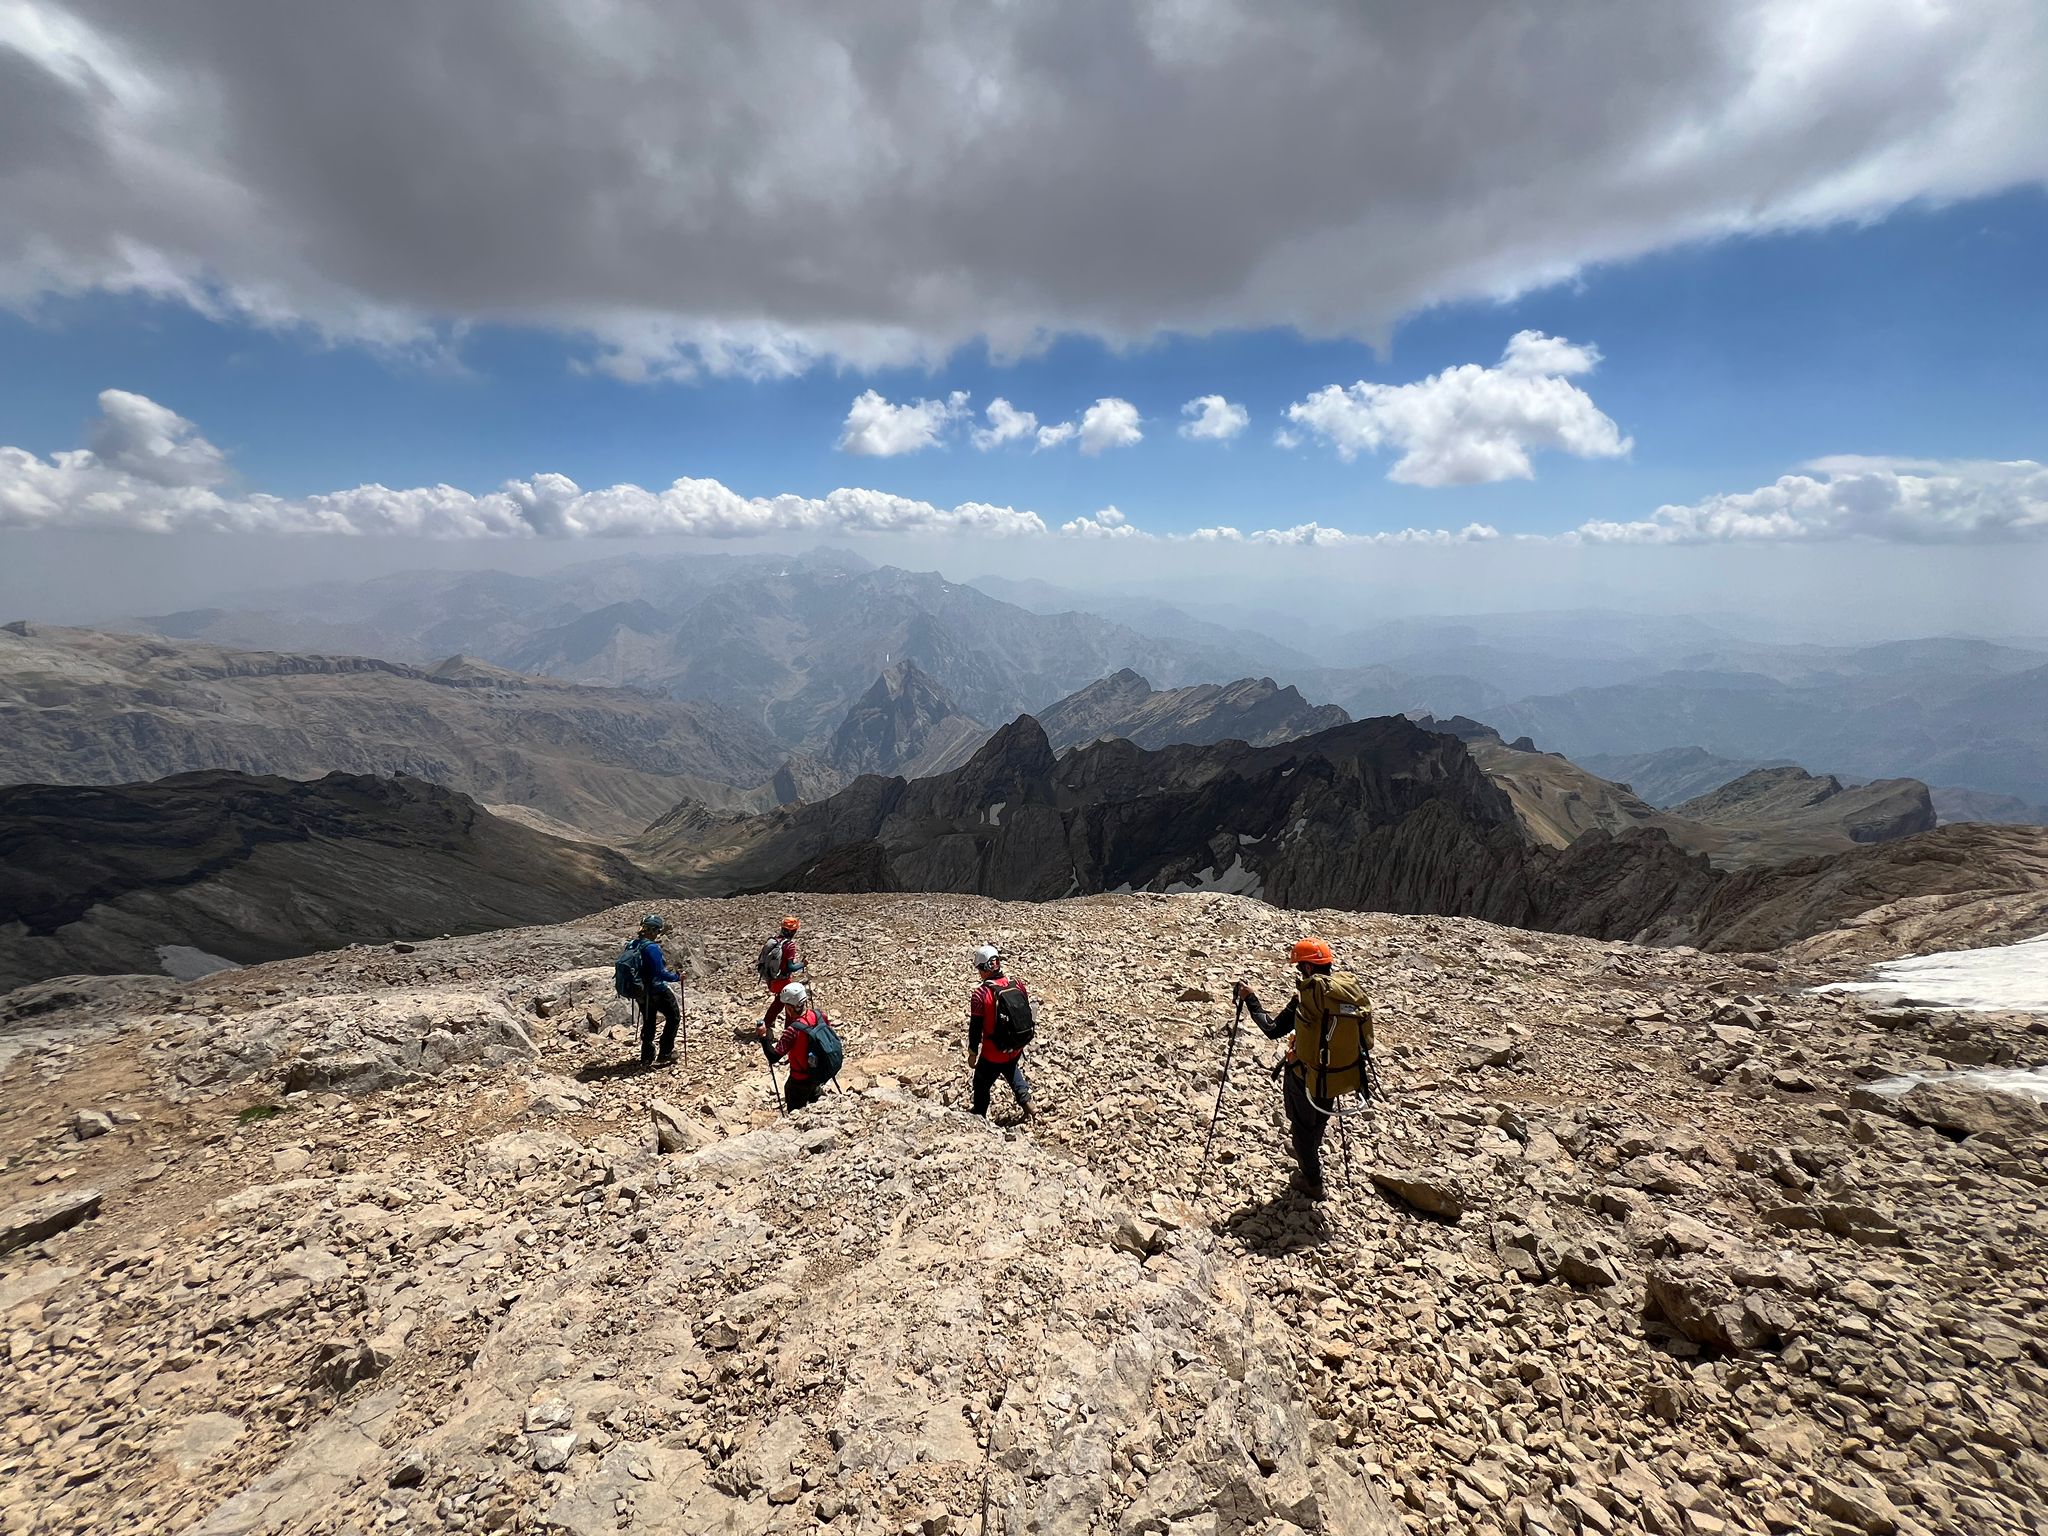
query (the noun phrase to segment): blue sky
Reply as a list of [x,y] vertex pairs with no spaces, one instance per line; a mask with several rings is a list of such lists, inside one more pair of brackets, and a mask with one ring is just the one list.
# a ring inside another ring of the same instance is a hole
[[[13,0],[0,27],[0,534],[337,534],[460,540],[944,536],[1385,548],[1389,534],[1643,546],[2048,543],[2039,369],[2048,337],[2048,28],[2037,0],[1786,0],[1740,8],[1333,0],[956,8],[630,0],[604,8],[451,0],[389,16],[351,6],[226,12],[201,0]],[[977,452],[968,434],[997,395],[1046,424],[1081,421],[1078,441]],[[1217,395],[1250,426],[1227,442],[1182,439],[1182,404]],[[961,395],[975,418],[927,407]]]
[[[1505,531],[1558,532],[1589,516],[1637,517],[1659,504],[1760,485],[1818,454],[2014,459],[2041,455],[2048,322],[2048,196],[2028,190],[1936,209],[1908,207],[1872,223],[1704,243],[1604,266],[1516,301],[1444,303],[1401,322],[1384,357],[1362,342],[1307,341],[1283,328],[1117,347],[1074,337],[1006,365],[971,344],[942,365],[857,373],[826,365],[794,378],[627,383],[571,365],[584,351],[550,332],[483,326],[461,338],[454,368],[196,313],[181,304],[103,293],[46,302],[31,315],[0,315],[0,441],[45,454],[78,445],[100,389],[142,393],[197,423],[252,487],[292,496],[376,481],[396,487],[444,482],[479,491],[541,471],[565,473],[587,488],[625,480],[658,487],[681,475],[714,477],[749,496],[868,485],[940,503],[996,500],[1062,519],[1114,504],[1142,526],[1168,532],[1219,521],[1247,527],[1310,521],[1361,531],[1490,522]],[[1635,442],[1625,461],[1539,455],[1535,480],[1426,488],[1389,483],[1387,453],[1343,463],[1325,446],[1273,447],[1285,407],[1328,383],[1409,382],[1454,364],[1495,361],[1508,336],[1525,328],[1599,346],[1605,360],[1581,385]],[[868,386],[897,401],[968,390],[977,409],[999,394],[1049,421],[1075,415],[1099,395],[1129,398],[1145,415],[1144,442],[1088,458],[1064,449],[975,451],[960,433],[941,448],[876,460],[834,448],[851,398]],[[1231,444],[1183,441],[1176,433],[1182,401],[1213,392],[1247,406],[1252,426]]]

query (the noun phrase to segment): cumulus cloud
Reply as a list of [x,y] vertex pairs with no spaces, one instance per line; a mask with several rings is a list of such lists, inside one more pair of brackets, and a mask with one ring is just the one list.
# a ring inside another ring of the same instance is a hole
[[1080,0],[1002,7],[822,6],[792,0],[555,6],[443,0],[396,23],[377,6],[224,7],[201,0],[15,0],[0,9],[0,301],[96,289],[151,294],[211,313],[404,347],[483,321],[543,326],[590,339],[590,365],[630,379],[923,360],[978,336],[1010,355],[1070,332],[1118,340],[1255,325],[1375,339],[1399,316],[1447,299],[1506,296],[1605,263],[1692,241],[1873,216],[1912,200],[1962,198],[2048,177],[2048,39],[2037,0],[1870,0],[1683,7],[1267,5],[1241,0],[1116,7]]
[[[479,494],[448,485],[396,488],[376,484],[294,498],[236,491],[227,458],[193,423],[142,395],[108,389],[82,447],[43,457],[18,447],[0,447],[0,532],[41,529],[415,535],[448,538],[567,538],[661,535],[737,538],[780,533],[956,533],[1039,536],[1052,532],[1038,512],[975,500],[947,507],[874,489],[842,488],[823,496],[745,496],[712,479],[684,477],[659,490],[627,483],[586,490],[564,475],[543,473]],[[2033,461],[1933,461],[1898,458],[1822,458],[1764,488],[1663,507],[1638,521],[1589,521],[1549,542],[1665,544],[1783,540],[1958,544],[2048,540],[2048,465]],[[1474,544],[1503,538],[1494,526],[1354,532],[1313,523],[1250,530],[1224,525],[1171,534],[1147,533],[1110,505],[1058,525],[1059,534],[1074,538],[1306,547]]]
[[1075,436],[1078,429],[1073,422],[1068,421],[1040,427],[1037,432],[1037,447],[1042,448],[1050,448],[1059,446]]
[[1230,402],[1220,395],[1206,395],[1186,403],[1182,408],[1182,415],[1193,418],[1178,427],[1179,435],[1190,440],[1228,441],[1243,431],[1249,423],[1249,414],[1245,407]]
[[1082,416],[1079,429],[1080,451],[1087,455],[1096,455],[1108,449],[1133,446],[1142,440],[1141,419],[1135,406],[1122,398],[1109,397],[1097,399]]
[[1907,543],[1997,542],[2048,538],[2048,465],[2028,460],[2004,462],[1898,460],[1836,456],[1808,466],[1815,473],[1787,474],[1768,486],[1745,492],[1715,495],[1690,505],[1665,505],[1642,521],[1587,521],[1570,536],[1582,542],[1663,544],[1749,541],[1868,539]]
[[787,532],[822,533],[966,532],[993,535],[1044,534],[1048,527],[1036,513],[975,501],[946,508],[871,489],[841,488],[823,497],[746,497],[711,479],[680,478],[661,491],[626,483],[588,491],[560,474],[540,474],[480,495],[446,485],[398,489],[375,484],[299,498],[224,494],[225,459],[189,422],[142,396],[109,390],[101,396],[102,415],[88,434],[93,447],[60,452],[46,460],[19,448],[0,448],[0,530],[36,528],[416,535],[453,538],[533,537],[568,538],[670,534],[723,538]]
[[967,413],[968,393],[956,390],[943,400],[919,399],[913,403],[900,405],[889,402],[878,392],[870,388],[855,398],[846,417],[837,446],[842,451],[864,456],[891,457],[935,447],[952,424]]
[[1401,453],[1387,478],[1426,487],[1533,478],[1532,451],[1551,450],[1586,458],[1625,456],[1633,444],[1567,375],[1591,370],[1600,358],[1596,349],[1526,330],[1511,339],[1498,366],[1458,365],[1412,384],[1390,385],[1361,381],[1348,387],[1330,385],[1287,408],[1289,421],[1335,448],[1343,460],[1390,447]]
[[1061,525],[1060,531],[1064,536],[1101,539],[1106,538],[1127,539],[1149,537],[1129,523],[1125,515],[1114,505],[1099,510],[1093,517],[1079,517]]
[[984,411],[987,425],[973,430],[972,441],[977,448],[986,451],[1010,442],[1037,435],[1040,429],[1034,413],[1016,408],[1005,398],[995,397]]

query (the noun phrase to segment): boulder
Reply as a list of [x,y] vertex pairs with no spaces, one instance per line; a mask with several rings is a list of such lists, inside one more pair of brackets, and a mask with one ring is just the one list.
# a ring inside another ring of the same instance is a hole
[[70,1123],[73,1135],[80,1140],[87,1140],[110,1133],[114,1127],[113,1119],[98,1109],[84,1108],[75,1112]]
[[42,1241],[59,1234],[99,1214],[104,1196],[97,1189],[80,1189],[73,1191],[63,1191],[15,1206],[0,1214],[0,1255]]
[[1383,1167],[1374,1169],[1370,1176],[1374,1185],[1383,1192],[1416,1209],[1451,1222],[1459,1221],[1467,1208],[1467,1198],[1459,1182],[1446,1171]]
[[648,1108],[659,1152],[665,1154],[694,1152],[708,1145],[716,1138],[705,1128],[691,1119],[678,1107],[665,1101],[656,1100],[649,1103]]
[[1702,1257],[1666,1261],[1654,1267],[1648,1276],[1647,1297],[1650,1310],[1683,1336],[1707,1347],[1725,1350],[1751,1350],[1779,1343],[1791,1326],[1791,1318],[1769,1293],[1743,1291],[1721,1265]]
[[2048,1107],[2029,1098],[1961,1078],[1917,1083],[1903,1093],[1890,1093],[1859,1087],[1851,1096],[1851,1107],[1890,1115],[1913,1125],[1929,1128],[1959,1139],[1983,1133],[2028,1142],[2048,1136]]

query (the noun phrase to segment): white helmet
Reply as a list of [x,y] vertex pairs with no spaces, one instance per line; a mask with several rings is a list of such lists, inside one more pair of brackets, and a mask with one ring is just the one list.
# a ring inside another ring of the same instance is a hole
[[800,1014],[806,1008],[809,996],[808,989],[800,982],[790,982],[780,992],[778,1000]]
[[987,970],[997,965],[1002,957],[998,948],[991,944],[983,944],[975,950],[973,958],[977,970]]

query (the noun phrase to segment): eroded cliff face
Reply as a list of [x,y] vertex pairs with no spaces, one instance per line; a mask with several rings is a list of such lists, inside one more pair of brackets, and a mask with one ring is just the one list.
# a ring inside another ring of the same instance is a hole
[[414,779],[334,774],[312,781],[207,771],[122,787],[23,785],[0,788],[0,990],[42,977],[82,972],[159,972],[169,948],[238,963],[268,960],[363,940],[474,931],[515,923],[556,919],[659,883],[613,850],[553,836],[492,815],[466,796]]

